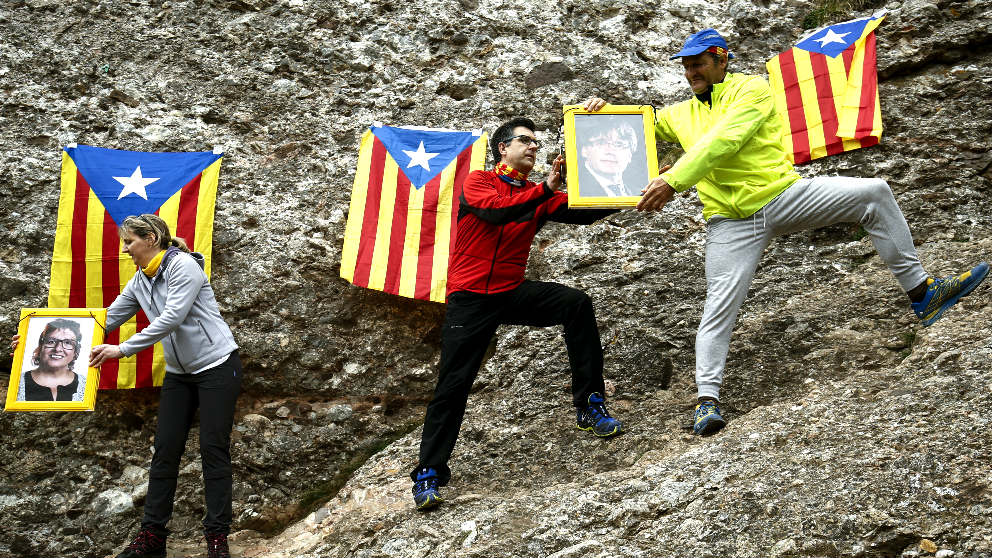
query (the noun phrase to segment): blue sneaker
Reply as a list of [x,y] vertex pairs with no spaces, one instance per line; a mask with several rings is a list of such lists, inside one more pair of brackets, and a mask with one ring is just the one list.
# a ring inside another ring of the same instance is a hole
[[418,510],[427,510],[436,506],[444,501],[440,494],[438,488],[438,480],[436,471],[432,468],[422,468],[418,473],[412,491],[415,503]]
[[726,420],[721,416],[719,407],[715,401],[707,400],[698,404],[695,408],[693,430],[696,435],[708,435],[716,432],[725,426]]
[[605,407],[605,401],[602,395],[598,393],[593,393],[588,396],[587,403],[589,404],[584,408],[577,409],[577,428],[581,430],[592,431],[596,436],[603,437],[608,437],[620,434],[623,430],[623,424],[618,420],[611,417]]
[[986,262],[982,262],[969,271],[957,276],[952,276],[942,279],[928,278],[928,286],[924,298],[920,301],[911,304],[913,310],[922,321],[922,325],[926,327],[938,320],[943,312],[958,302],[960,298],[966,296],[983,282],[989,271],[989,266]]

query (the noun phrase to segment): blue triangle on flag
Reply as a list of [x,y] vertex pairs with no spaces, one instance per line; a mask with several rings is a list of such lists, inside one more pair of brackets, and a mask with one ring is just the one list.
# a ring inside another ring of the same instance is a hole
[[826,27],[815,32],[808,37],[797,43],[795,47],[811,52],[824,54],[833,58],[840,54],[859,39],[868,23],[878,17],[870,17],[845,22]]
[[371,131],[380,140],[399,167],[416,189],[419,189],[439,174],[467,147],[480,137],[472,132],[435,130],[382,126],[372,126]]
[[141,152],[117,150],[83,145],[64,148],[74,164],[118,226],[128,216],[155,212],[170,198],[204,170],[223,155],[210,152]]

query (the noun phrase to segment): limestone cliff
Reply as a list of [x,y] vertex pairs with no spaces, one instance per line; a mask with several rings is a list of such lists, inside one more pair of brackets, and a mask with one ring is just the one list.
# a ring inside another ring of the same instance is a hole
[[[246,556],[843,556],[992,555],[989,416],[992,384],[992,296],[985,285],[931,328],[920,329],[897,285],[856,227],[838,226],[777,239],[765,255],[735,331],[724,393],[730,425],[714,438],[693,438],[686,429],[693,401],[693,340],[704,297],[702,265],[704,226],[695,194],[676,199],[662,214],[619,213],[589,227],[548,226],[535,243],[528,276],[586,289],[595,302],[603,339],[612,410],[628,424],[629,434],[606,442],[574,430],[564,345],[557,331],[504,326],[473,392],[444,508],[426,515],[411,510],[407,472],[413,466],[424,407],[434,386],[443,307],[351,287],[337,275],[360,134],[372,122],[491,130],[510,115],[531,115],[547,145],[560,141],[561,106],[596,95],[621,103],[669,104],[689,95],[678,64],[667,60],[689,32],[713,25],[726,35],[737,55],[731,70],[764,74],[764,61],[795,42],[814,3],[791,0],[757,2],[456,0],[305,2],[301,0],[9,0],[0,9],[0,338],[14,334],[19,307],[45,305],[58,195],[59,148],[71,142],[125,149],[175,151],[226,148],[217,203],[213,285],[241,347],[247,375],[235,432],[235,549]],[[988,0],[860,2],[866,12],[841,12],[835,21],[885,7],[891,12],[878,31],[880,87],[886,133],[881,145],[803,166],[800,173],[879,176],[889,181],[913,231],[924,264],[937,276],[955,272],[992,255],[992,4]],[[0,414],[0,556],[104,556],[117,551],[138,525],[155,421],[155,390],[100,393],[95,413]],[[202,491],[194,431],[183,467],[170,547],[178,556],[201,552]],[[661,158],[672,162],[679,149],[664,147]]]

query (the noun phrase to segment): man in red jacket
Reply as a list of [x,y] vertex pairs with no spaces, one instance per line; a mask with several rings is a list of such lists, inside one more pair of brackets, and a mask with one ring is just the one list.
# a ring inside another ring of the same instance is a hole
[[614,210],[569,210],[565,193],[557,191],[562,185],[562,158],[559,154],[546,181],[537,184],[526,179],[534,166],[539,145],[534,133],[535,124],[527,118],[515,118],[497,128],[489,142],[496,165],[493,171],[474,171],[467,176],[460,199],[457,232],[449,263],[447,308],[443,329],[438,385],[427,409],[418,465],[411,473],[414,499],[418,509],[429,509],[443,501],[437,488],[448,483],[451,473],[447,465],[464,416],[468,395],[489,343],[500,324],[544,326],[562,325],[572,374],[573,402],[577,410],[577,427],[605,438],[622,432],[622,423],[609,415],[604,404],[603,354],[592,302],[586,293],[560,284],[525,280],[524,273],[533,237],[548,220],[576,224],[591,224]]

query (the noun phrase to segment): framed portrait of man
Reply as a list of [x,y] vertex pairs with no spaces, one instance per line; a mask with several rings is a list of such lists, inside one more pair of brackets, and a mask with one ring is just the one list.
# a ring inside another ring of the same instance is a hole
[[76,411],[93,410],[99,381],[99,369],[88,367],[90,350],[103,341],[106,310],[102,308],[53,309],[25,308],[21,312],[18,330],[19,340],[14,355],[5,406],[5,411]]
[[598,112],[586,112],[581,105],[564,106],[564,119],[567,193],[570,207],[613,208],[634,207],[640,199],[642,190],[658,173],[657,153],[653,126],[654,121],[653,108],[648,105],[607,105]]

